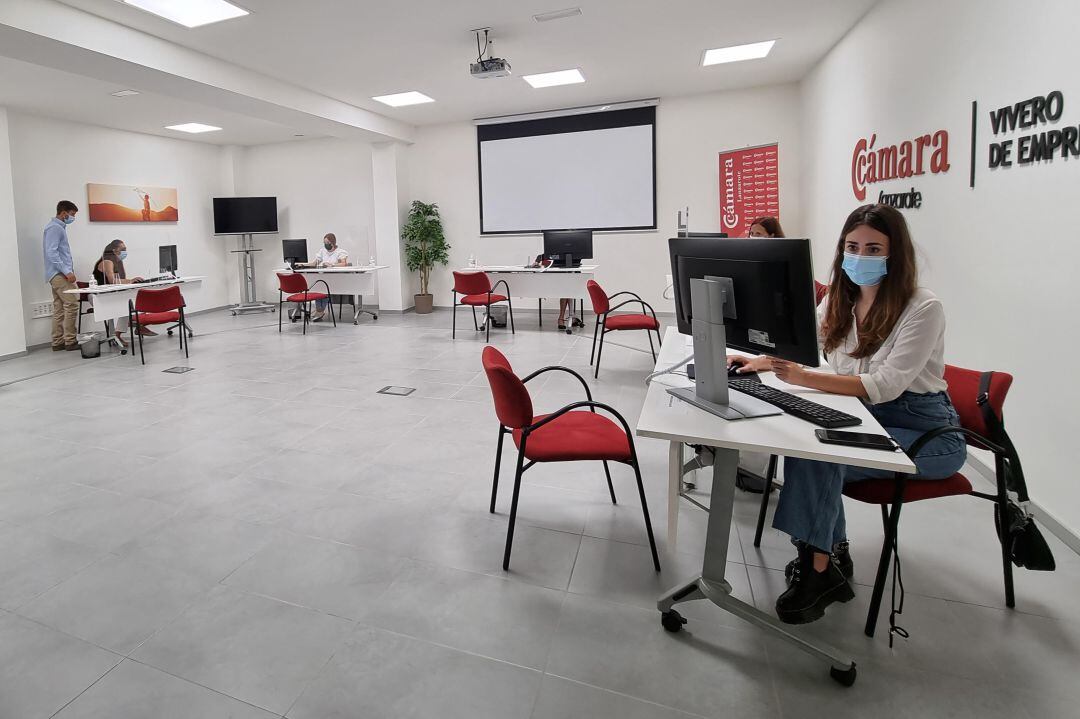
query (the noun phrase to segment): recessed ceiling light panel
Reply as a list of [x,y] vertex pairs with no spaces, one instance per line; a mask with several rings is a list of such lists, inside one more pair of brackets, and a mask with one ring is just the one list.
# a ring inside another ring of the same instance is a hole
[[706,50],[701,65],[706,66],[763,58],[767,56],[775,43],[775,40]]
[[529,75],[524,75],[523,79],[527,82],[534,88],[543,88],[564,85],[581,83],[585,82],[585,78],[580,69],[576,68],[572,69]]
[[197,134],[216,131],[220,131],[222,128],[205,124],[192,122],[169,126],[167,125],[165,129],[194,134]]
[[580,7],[573,7],[560,10],[553,11],[532,15],[535,22],[547,22],[555,20],[578,16],[582,14]]
[[132,89],[123,89],[109,94],[112,96],[119,98],[134,96],[141,94],[139,91]]
[[372,97],[372,99],[381,103],[394,107],[399,107],[434,102],[433,98],[428,97],[422,93],[415,91],[409,91],[400,93]]
[[127,4],[189,28],[193,28],[251,14],[246,10],[224,0],[120,0]]

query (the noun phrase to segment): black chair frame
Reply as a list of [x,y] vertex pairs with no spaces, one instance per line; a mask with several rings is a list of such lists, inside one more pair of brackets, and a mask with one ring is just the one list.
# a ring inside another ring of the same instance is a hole
[[[334,327],[336,327],[336,319],[334,311],[334,307],[328,285],[324,280],[315,280],[304,293],[306,297],[317,284],[322,283],[326,289],[327,300]],[[303,322],[303,329],[302,334],[306,335],[306,330],[309,320],[311,302],[315,300],[308,299],[304,302],[293,303],[299,305]],[[282,309],[285,301],[284,292],[279,288],[279,306],[278,310],[279,322],[279,334],[282,330]]]
[[[502,301],[492,303],[491,296],[500,284],[506,288],[506,300],[512,334],[515,334],[512,301],[510,297],[510,291],[506,280],[499,280],[491,286],[487,293],[486,318],[485,322],[486,332],[485,344],[490,341],[490,331],[491,323],[490,308],[493,304],[497,304]],[[458,292],[455,288],[453,291],[453,304],[452,337],[456,339],[456,311],[459,306],[463,306],[463,303],[458,303]],[[469,305],[472,309],[474,327],[478,333],[481,329],[476,318],[476,305]]]
[[[604,341],[604,336],[611,331],[617,331],[607,329],[606,324],[608,316],[617,309],[629,304],[641,304],[643,311],[647,310],[657,324],[657,330],[646,330],[654,363],[656,359],[656,352],[652,337],[652,331],[656,331],[657,341],[662,347],[662,341],[659,331],[659,324],[654,309],[635,293],[628,291],[623,291],[608,296],[609,303],[614,298],[624,295],[630,295],[632,299],[625,300],[614,306],[610,306],[607,312],[597,315],[591,354],[590,355],[590,365],[593,365],[593,357],[595,353],[595,367],[594,378],[598,378],[599,367]],[[599,334],[599,350],[597,350],[597,338]]]
[[[631,454],[630,459],[624,463],[630,465],[634,470],[655,570],[661,570],[632,432],[624,417],[616,410],[608,405],[594,401],[586,381],[576,372],[568,368],[559,366],[548,366],[534,372],[521,380],[526,383],[540,374],[552,371],[563,371],[575,376],[585,389],[587,400],[571,403],[521,429],[521,439],[517,457],[507,536],[504,553],[503,569],[508,571],[515,526],[521,480],[523,473],[537,463],[533,460],[525,463],[525,451],[530,434],[570,411],[584,407],[595,413],[598,408],[614,416],[621,424],[626,434]],[[512,429],[500,424],[490,506],[489,511],[495,513],[503,443],[505,435],[514,433]],[[612,502],[617,503],[607,460],[602,460]]]

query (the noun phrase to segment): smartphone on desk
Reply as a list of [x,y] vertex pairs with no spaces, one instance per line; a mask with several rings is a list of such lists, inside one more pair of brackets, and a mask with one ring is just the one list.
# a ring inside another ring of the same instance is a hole
[[815,434],[822,443],[891,451],[896,451],[902,449],[891,436],[874,434],[824,429],[816,429]]

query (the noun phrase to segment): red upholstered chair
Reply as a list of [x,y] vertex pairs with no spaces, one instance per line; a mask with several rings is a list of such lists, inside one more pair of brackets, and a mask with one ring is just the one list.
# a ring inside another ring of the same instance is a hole
[[[507,537],[504,552],[503,569],[508,570],[522,475],[536,463],[592,460],[603,462],[612,503],[617,502],[608,465],[609,460],[626,464],[634,468],[648,538],[656,571],[661,571],[632,433],[625,419],[613,407],[593,401],[588,385],[580,375],[569,368],[554,366],[545,367],[522,379],[515,374],[505,356],[492,346],[483,350],[482,363],[492,392],[497,416],[500,422],[490,509],[494,514],[495,508],[504,435],[510,434],[518,450]],[[572,403],[550,414],[534,415],[531,398],[525,384],[537,376],[550,371],[564,371],[577,378],[584,388],[587,400]],[[596,412],[597,408],[612,415],[618,422]]]
[[[475,330],[481,331],[476,319],[475,308],[482,305],[488,311],[491,305],[503,302],[507,303],[512,334],[515,334],[512,305],[509,287],[505,280],[501,280],[493,286],[487,274],[481,271],[471,272],[464,272],[454,271],[452,337],[456,338],[456,311],[459,304],[472,307]],[[486,333],[486,341],[490,341],[490,313],[488,312],[485,319]],[[499,294],[495,292],[499,284],[504,286],[506,294]],[[459,302],[458,294],[462,295]]]
[[[945,374],[949,395],[960,418],[960,427],[944,427],[929,431],[920,437],[908,451],[909,456],[916,457],[928,441],[951,432],[963,433],[969,447],[991,450],[995,459],[996,493],[990,494],[974,491],[969,480],[959,473],[942,480],[908,479],[908,475],[897,474],[895,479],[868,480],[847,484],[844,489],[845,496],[858,501],[880,505],[885,534],[865,629],[866,636],[873,636],[877,620],[891,553],[896,563],[895,573],[899,572],[897,533],[900,510],[907,503],[950,496],[969,495],[995,502],[1000,516],[1007,517],[1009,464],[1014,471],[1020,472],[1019,462],[1003,425],[1003,404],[1013,380],[1012,375],[1001,372],[983,372],[946,365]],[[1004,578],[1006,606],[1015,607],[1014,591],[1009,546],[1000,532],[999,538]],[[890,619],[890,632],[896,631],[895,614],[902,612],[902,598],[899,610],[894,606]],[[1008,528],[1003,521],[1002,532],[1007,533]]]
[[142,328],[154,325],[174,324],[182,329],[179,333],[181,347],[185,352],[185,357],[189,356],[188,348],[189,344],[185,339],[185,335],[190,336],[185,322],[184,313],[185,302],[179,286],[173,285],[159,289],[139,289],[134,300],[129,300],[129,325],[132,345],[137,335],[141,361],[145,365]]
[[[284,302],[296,303],[300,306],[303,323],[303,332],[306,336],[306,329],[309,319],[311,302],[318,300],[328,300],[330,296],[328,284],[323,280],[315,281],[315,285],[322,283],[326,289],[326,292],[310,292],[306,276],[300,273],[277,272],[279,283],[279,334],[282,327],[282,310]],[[334,326],[336,327],[336,319],[332,302],[328,302],[328,306]]]
[[[80,293],[78,297],[79,307],[79,311],[77,325],[77,332],[81,333],[81,326],[82,316],[86,314],[92,314],[94,310],[92,304],[90,297],[87,293]],[[79,289],[85,289],[90,286],[89,282],[77,281],[76,284]],[[84,304],[90,304],[90,308],[84,311],[83,308]]]
[[[599,367],[605,335],[611,331],[634,330],[646,330],[654,362],[656,358],[651,332],[656,332],[657,342],[661,342],[659,330],[660,325],[652,307],[643,301],[637,294],[628,291],[620,292],[608,296],[594,280],[588,280],[587,287],[596,317],[592,350],[590,357],[590,365],[593,365],[593,353],[595,353],[595,370],[594,377],[598,377]],[[615,310],[628,304],[641,304],[642,314],[609,314]],[[612,307],[609,301],[623,295],[629,295],[632,299],[625,300]],[[599,351],[597,351],[597,337],[599,333]],[[646,309],[650,314],[643,314]]]
[[815,301],[818,306],[828,294],[829,285],[821,283],[815,280],[814,282],[815,294]]

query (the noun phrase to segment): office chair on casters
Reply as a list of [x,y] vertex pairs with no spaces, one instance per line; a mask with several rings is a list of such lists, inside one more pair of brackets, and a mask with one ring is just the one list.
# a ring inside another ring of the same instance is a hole
[[171,324],[181,328],[180,337],[180,346],[185,352],[185,357],[189,357],[189,343],[185,340],[186,328],[184,313],[185,302],[179,286],[175,285],[159,289],[139,289],[134,300],[129,300],[129,329],[131,333],[131,344],[133,345],[137,335],[141,362],[145,365],[142,328],[154,325]]
[[[654,363],[657,358],[651,332],[656,333],[658,343],[662,343],[659,331],[660,325],[652,307],[633,292],[625,291],[608,296],[594,280],[588,280],[587,287],[596,317],[592,350],[590,357],[590,365],[593,365],[593,353],[595,353],[595,370],[594,377],[598,377],[599,367],[605,335],[611,331],[634,330],[646,330]],[[642,314],[626,314],[610,315],[611,312],[628,304],[641,304]],[[632,297],[612,307],[610,301],[623,295]],[[599,333],[599,351],[597,351],[597,337]],[[643,314],[646,309],[650,314]]]
[[[485,307],[486,342],[490,342],[490,329],[491,325],[490,306],[503,302],[507,303],[512,334],[515,334],[513,312],[509,287],[505,280],[501,280],[493,286],[487,274],[481,271],[471,272],[454,271],[452,337],[456,339],[456,310],[459,305],[471,306],[472,310],[475,330],[480,331],[475,310],[477,306]],[[498,294],[494,292],[500,284],[504,286],[506,294]],[[459,302],[458,294],[462,295]]]
[[336,319],[333,303],[329,301],[330,296],[328,284],[323,280],[317,280],[314,285],[321,283],[326,287],[326,292],[311,292],[305,275],[298,273],[277,272],[279,283],[279,307],[278,311],[279,323],[279,334],[282,330],[282,311],[285,301],[300,304],[303,323],[303,330],[302,334],[306,334],[306,328],[309,321],[311,302],[318,300],[327,300],[334,327],[336,327]]
[[[594,401],[586,381],[577,373],[568,368],[556,366],[545,367],[523,378],[517,377],[504,355],[493,347],[485,347],[482,356],[482,362],[492,393],[497,416],[500,423],[491,499],[489,511],[495,512],[503,442],[505,434],[510,434],[518,450],[507,537],[502,568],[508,571],[522,475],[537,462],[602,461],[612,501],[617,502],[607,462],[612,461],[629,465],[634,469],[648,538],[656,571],[661,570],[631,429],[622,415],[610,406]],[[532,401],[525,383],[549,371],[562,371],[573,375],[585,389],[586,400],[572,403],[550,414],[534,415]],[[618,422],[598,413],[597,408],[613,416]]]

